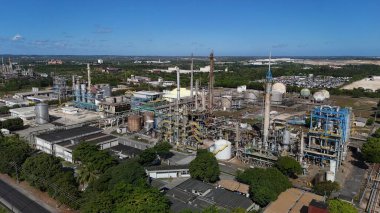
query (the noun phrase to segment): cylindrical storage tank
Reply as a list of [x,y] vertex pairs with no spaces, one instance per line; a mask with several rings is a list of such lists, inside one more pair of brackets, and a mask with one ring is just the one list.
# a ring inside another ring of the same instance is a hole
[[336,169],[336,162],[337,164],[336,160],[330,160],[330,171],[335,173]]
[[49,117],[48,104],[44,103],[39,103],[35,106],[36,122],[38,124],[44,124],[49,123]]
[[245,101],[249,103],[256,102],[258,98],[255,93],[251,92],[245,92],[244,97]]
[[231,158],[232,152],[232,146],[231,142],[228,141],[223,139],[216,140],[214,146],[215,148],[213,152],[218,160],[227,160]]
[[81,100],[80,95],[81,97],[80,85],[79,84],[75,84],[75,97],[76,95],[75,100],[78,102],[82,101]]
[[335,173],[330,171],[327,171],[326,174],[326,181],[330,181],[334,182],[335,180]]
[[309,89],[305,88],[303,88],[300,92],[301,97],[306,98],[307,98],[311,95],[311,91]]
[[313,97],[316,103],[317,102],[323,102],[325,99],[325,97],[322,92],[317,92],[315,93],[314,93]]
[[280,92],[276,91],[272,91],[271,99],[271,103],[274,104],[282,104],[282,102],[283,94]]
[[122,127],[121,127],[116,130],[118,134],[125,134],[127,129],[128,128]]
[[109,97],[105,98],[105,101],[108,103],[114,103],[114,97]]
[[146,131],[148,131],[153,128],[154,121],[152,120],[148,120],[144,122],[144,127]]
[[150,111],[145,111],[143,114],[144,122],[151,120],[153,121],[154,119],[154,112]]
[[222,109],[224,110],[231,109],[232,105],[232,96],[222,96],[221,103],[222,101]]
[[285,94],[286,92],[286,88],[285,84],[281,83],[275,83],[274,85],[273,83],[272,90],[273,91],[280,92],[281,94]]
[[324,96],[327,100],[328,99],[330,98],[330,93],[326,90],[325,89],[320,91]]
[[137,132],[141,130],[141,116],[137,115],[130,115],[128,118],[128,130],[131,132]]
[[86,84],[81,84],[80,86],[82,91],[86,91]]
[[105,86],[102,88],[103,92],[103,97],[110,97],[112,92],[112,88],[109,86]]
[[289,130],[285,130],[283,134],[283,141],[282,139],[283,149],[287,151],[288,151],[290,142],[290,132]]
[[115,97],[115,102],[118,103],[122,103],[122,96],[119,96]]

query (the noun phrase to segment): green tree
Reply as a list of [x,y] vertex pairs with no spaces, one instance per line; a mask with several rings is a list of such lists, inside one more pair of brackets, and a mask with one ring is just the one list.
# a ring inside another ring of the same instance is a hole
[[348,213],[356,213],[359,211],[353,205],[345,201],[344,201],[337,199],[333,199],[328,201],[328,207],[329,213],[343,213],[341,212]]
[[79,184],[83,185],[84,189],[86,189],[89,183],[97,179],[98,175],[93,172],[95,171],[90,171],[87,166],[83,165],[82,165],[77,169],[78,177],[77,175],[77,179],[79,183]]
[[7,129],[11,131],[14,131],[22,129],[24,124],[23,125],[23,120],[20,118],[11,118],[13,119],[8,119],[4,121],[1,121],[0,123],[1,128]]
[[66,171],[62,166],[60,159],[51,155],[44,153],[42,153],[28,158],[22,166],[22,170],[21,174],[23,178],[33,186],[37,188],[42,191],[47,191],[50,196],[67,205],[73,208],[79,208],[79,204],[78,201],[80,196],[74,176],[73,171]]
[[286,157],[282,157],[278,158],[278,160],[275,165],[276,168],[285,175],[289,177],[296,177],[297,174],[301,174],[302,173],[302,169],[300,164],[295,159],[291,157],[285,156]]
[[366,143],[363,144],[362,151],[363,156],[365,160],[366,161],[370,163],[380,163],[380,138],[369,138]]
[[198,150],[196,158],[192,161],[191,162],[189,166],[189,170],[192,178],[212,183],[220,179],[219,178],[220,172],[218,163],[213,153],[209,152],[206,150]]
[[92,213],[96,212],[99,213],[103,213],[114,212],[114,199],[111,195],[110,192],[101,192],[97,193],[91,193],[91,196],[87,196],[83,201],[82,199],[83,203],[80,208],[80,212],[87,213]]
[[172,147],[170,143],[166,142],[160,142],[162,143],[158,143],[153,147],[156,152],[160,157],[160,158],[167,159],[173,156],[173,153],[169,151]]
[[279,194],[292,186],[287,177],[282,174],[278,169],[274,168],[269,168],[265,169],[261,168],[254,168],[252,169],[248,169],[243,172],[238,172],[237,177],[236,177],[238,181],[250,185],[250,193],[253,200],[255,202],[261,206],[266,206],[269,202],[273,201],[277,198]]
[[103,150],[99,150],[97,146],[86,142],[82,142],[74,149],[73,154],[73,158],[75,161],[79,161],[84,165],[87,167],[88,171],[89,171],[93,174],[97,175],[103,173],[109,168],[118,163],[116,161],[107,151]]
[[9,110],[10,108],[6,106],[1,106],[0,109],[0,114],[9,114]]
[[369,126],[373,125],[375,121],[375,119],[371,117],[372,118],[367,119],[366,125]]
[[5,173],[11,175],[15,175],[16,169],[15,171],[15,166],[19,167],[20,166],[21,166],[30,155],[32,150],[31,149],[27,142],[23,140],[16,136],[11,136],[9,137],[0,137],[0,171],[1,173]]
[[169,212],[170,205],[168,199],[160,193],[157,189],[145,187],[133,187],[131,191],[120,189],[125,192],[125,195],[121,201],[117,205],[115,212],[121,212],[119,213],[130,212]]
[[332,192],[337,191],[341,188],[337,182],[327,181],[322,181],[313,186],[313,192],[319,195],[324,196],[326,195],[328,197],[330,196]]
[[46,191],[50,180],[52,180],[54,176],[61,173],[62,165],[59,159],[51,155],[44,153],[40,153],[42,154],[35,155],[27,159],[22,166],[22,171],[21,173],[23,178],[27,181],[33,186],[43,191]]
[[141,165],[145,166],[149,166],[155,164],[154,162],[157,160],[157,154],[155,149],[153,148],[146,148],[139,156],[138,161]]

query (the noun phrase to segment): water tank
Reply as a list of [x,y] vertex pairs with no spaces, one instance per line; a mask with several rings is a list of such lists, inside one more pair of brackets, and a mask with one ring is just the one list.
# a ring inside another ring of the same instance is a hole
[[122,103],[123,99],[122,96],[118,96],[116,97],[115,98],[115,102],[118,103]]
[[121,127],[116,130],[118,134],[125,134],[127,131],[126,132],[127,128],[123,127]]
[[323,102],[325,99],[325,97],[322,92],[317,92],[315,93],[314,93],[313,97],[316,103],[317,102]]
[[303,88],[300,92],[301,97],[306,98],[307,98],[311,95],[311,91],[309,89],[305,88]]
[[231,158],[232,152],[232,146],[231,142],[228,141],[223,139],[218,139],[220,140],[215,141],[214,148],[215,146],[213,153],[215,153],[215,157],[219,160],[227,160]]
[[144,122],[144,127],[146,131],[148,131],[154,127],[153,124],[154,126],[154,120],[148,120]]
[[232,105],[232,96],[222,96],[222,109],[225,110],[231,109]]
[[258,98],[256,94],[252,92],[245,92],[244,94],[244,98],[246,102],[251,103],[256,102]]
[[273,104],[282,104],[282,101],[283,93],[276,91],[272,91],[271,102]]
[[114,103],[114,97],[109,97],[105,98],[105,101],[108,103]]
[[36,119],[36,123],[39,124],[45,124],[49,122],[49,117],[48,104],[44,103],[38,103],[35,108]]
[[154,112],[150,111],[145,111],[143,114],[144,122],[152,120],[151,121],[155,120],[154,119]]
[[330,160],[330,171],[335,173],[336,169],[336,162],[337,164],[336,160]]
[[330,98],[330,93],[326,90],[325,89],[320,91],[324,96],[327,100],[328,99]]
[[86,84],[81,84],[80,86],[82,91],[86,91]]
[[326,174],[326,181],[330,181],[334,182],[335,180],[335,172],[327,171]]
[[285,94],[286,92],[286,88],[285,84],[281,83],[275,83],[274,85],[273,83],[272,90],[273,91],[280,92],[281,94]]
[[110,97],[112,92],[112,88],[108,85],[109,86],[105,86],[102,88],[103,92],[103,97]]
[[137,132],[141,130],[141,116],[137,115],[130,115],[128,118],[128,130],[131,132]]

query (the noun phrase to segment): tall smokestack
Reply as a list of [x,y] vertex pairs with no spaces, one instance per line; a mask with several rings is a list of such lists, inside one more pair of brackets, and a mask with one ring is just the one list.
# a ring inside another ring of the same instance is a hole
[[198,92],[199,82],[200,81],[196,80],[195,85],[195,109],[197,112],[198,108]]
[[269,60],[269,67],[266,75],[265,102],[264,116],[263,141],[264,148],[267,149],[268,147],[268,137],[269,133],[270,117],[270,101],[272,85],[272,81],[271,64],[271,55],[270,53]]
[[210,65],[209,82],[209,112],[212,113],[213,107],[213,95],[214,79],[214,54],[212,49],[212,52],[210,54]]
[[91,90],[91,74],[90,65],[91,64],[87,63],[87,67],[88,81],[88,90]]
[[75,82],[76,84],[75,79],[75,75],[72,75],[72,91],[75,91]]
[[202,94],[202,98],[201,96],[202,100],[202,111],[206,109],[206,97],[205,90],[203,87]]
[[193,100],[193,54],[191,54],[191,72],[190,87],[190,95]]
[[179,143],[179,132],[180,134],[179,129],[179,110],[180,94],[180,71],[178,67],[176,68],[177,74],[177,92],[176,109],[176,144],[178,147]]

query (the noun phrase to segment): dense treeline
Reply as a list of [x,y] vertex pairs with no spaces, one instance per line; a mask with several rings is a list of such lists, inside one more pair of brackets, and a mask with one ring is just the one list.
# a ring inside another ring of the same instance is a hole
[[[135,159],[131,159],[120,163],[106,151],[99,150],[97,146],[86,143],[81,143],[74,151],[73,156],[75,160],[79,162],[79,166],[76,171],[71,167],[64,167],[62,159],[53,156],[45,153],[34,153],[28,144],[24,141],[16,136],[9,137],[0,137],[0,172],[8,174],[12,177],[27,181],[30,185],[48,193],[51,197],[64,204],[74,209],[79,209],[84,212],[169,212],[170,205],[167,199],[158,190],[151,187],[148,183],[145,171],[141,163],[142,157]],[[161,143],[152,148],[155,158],[166,158],[172,155],[169,150],[172,147],[167,143]],[[83,190],[88,186],[84,193],[80,189],[80,184]]]
[[23,120],[20,118],[10,118],[12,119],[7,119],[3,121],[0,121],[0,128],[3,129],[7,129],[11,131],[14,131],[22,129],[24,125]]
[[0,91],[7,92],[12,91],[16,91],[33,87],[46,87],[51,86],[53,85],[53,81],[52,78],[48,77],[49,78],[39,78],[35,79],[25,78],[17,78],[8,80],[1,86],[0,87]]
[[279,194],[292,186],[290,182],[287,177],[283,175],[280,171],[275,168],[269,168],[265,169],[261,168],[256,168],[252,169],[248,169],[243,172],[238,172],[237,177],[236,177],[238,181],[247,184],[251,186],[249,190],[251,197],[253,201],[261,206],[265,206],[272,201],[276,200]]

